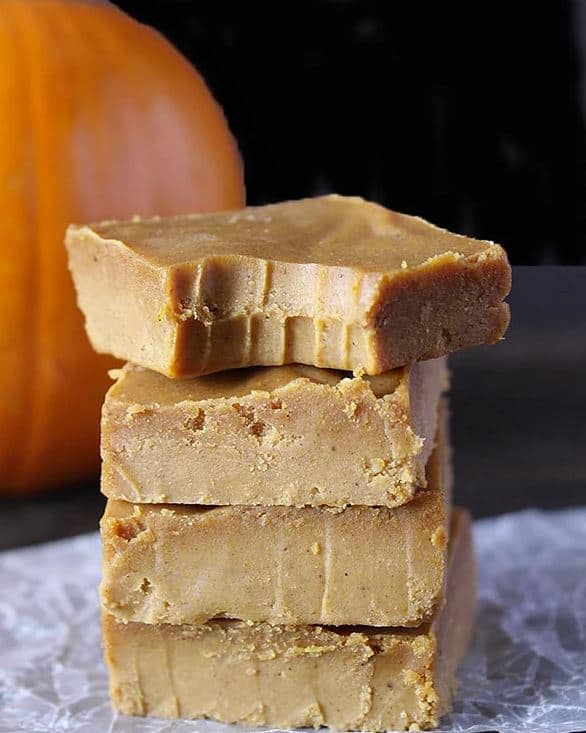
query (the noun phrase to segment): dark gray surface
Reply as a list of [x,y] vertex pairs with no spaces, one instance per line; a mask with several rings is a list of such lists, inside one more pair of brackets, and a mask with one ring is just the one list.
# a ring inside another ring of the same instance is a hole
[[[513,291],[510,297],[513,319],[506,339],[496,346],[473,349],[452,356],[452,428],[455,447],[456,501],[470,507],[475,517],[496,514],[530,506],[549,508],[586,503],[586,268],[526,267],[515,269]],[[53,539],[95,529],[104,503],[98,491],[97,482],[52,496],[0,502],[0,549]]]
[[495,514],[530,506],[549,508],[586,503],[586,268],[526,267],[515,269],[513,288],[510,298],[512,321],[505,340],[494,347],[483,347],[456,354],[452,357],[452,427],[455,446],[456,500],[471,507],[476,516]]

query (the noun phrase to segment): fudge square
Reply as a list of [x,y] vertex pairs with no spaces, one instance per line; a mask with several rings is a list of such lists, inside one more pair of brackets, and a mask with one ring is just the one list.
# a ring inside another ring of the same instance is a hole
[[233,370],[188,380],[172,380],[149,370],[127,365],[107,394],[102,414],[102,491],[107,497],[140,503],[344,506],[350,504],[396,506],[411,500],[419,487],[426,486],[425,467],[434,446],[440,396],[447,387],[445,359],[422,362],[374,377],[369,377],[299,365]]
[[332,195],[229,212],[71,226],[66,237],[70,266],[90,339],[95,349],[178,379],[236,367],[296,363],[346,370],[363,367],[368,374],[376,374],[416,361],[435,358],[466,347],[499,341],[509,322],[509,307],[502,302],[510,288],[511,273],[505,252],[499,245],[450,233],[419,218],[397,213],[361,199]]
[[153,625],[131,622],[125,624],[106,612],[102,615],[105,655],[110,674],[110,692],[114,707],[122,713],[173,718],[210,718],[229,723],[240,722],[255,726],[292,727],[328,726],[343,730],[418,730],[437,726],[440,716],[449,710],[456,683],[456,671],[472,634],[474,611],[474,564],[469,519],[465,512],[454,509],[449,550],[449,573],[446,605],[431,623],[412,630],[368,627],[276,626],[218,619],[202,625]]
[[275,624],[313,624],[389,626],[417,626],[431,617],[443,603],[447,560],[446,552],[452,477],[450,447],[442,408],[440,435],[427,467],[428,487],[407,504],[397,508],[358,506],[336,509],[325,507],[222,507],[141,505],[109,500],[101,524],[104,558],[101,598],[103,607],[119,620],[158,624],[200,624],[219,617]]

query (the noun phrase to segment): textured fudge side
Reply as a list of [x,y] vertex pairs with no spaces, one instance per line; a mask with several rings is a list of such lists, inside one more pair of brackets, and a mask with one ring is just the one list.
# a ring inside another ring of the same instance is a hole
[[201,624],[217,616],[273,624],[312,624],[390,626],[417,626],[430,618],[441,604],[444,593],[451,467],[442,468],[442,458],[449,463],[449,449],[442,448],[446,440],[443,436],[428,463],[428,489],[420,492],[409,504],[396,508],[355,506],[341,509],[303,507],[220,507],[141,505],[109,500],[101,525],[104,550],[104,565],[101,597],[103,606],[120,620],[148,623]]
[[325,725],[344,730],[419,730],[436,726],[441,715],[449,710],[456,683],[456,670],[471,637],[474,613],[474,566],[469,523],[466,513],[454,511],[450,553],[450,573],[446,606],[433,623],[414,630],[376,629],[365,627],[279,626],[220,620],[201,626],[150,625],[120,622],[105,612],[103,622],[105,654],[110,673],[110,691],[114,707],[125,714],[191,718],[206,717],[224,721],[289,728]]
[[448,384],[444,360],[433,360],[371,378],[352,378],[348,374],[298,365],[230,371],[190,380],[172,380],[150,371],[128,366],[107,394],[102,415],[102,491],[107,497],[140,503],[343,506],[349,504],[396,506],[411,500],[418,487],[425,487],[425,466],[433,448],[440,395]]
[[195,376],[236,367],[296,363],[347,370],[363,367],[368,374],[376,374],[417,361],[442,356],[458,349],[499,340],[508,326],[509,307],[502,302],[510,288],[511,271],[504,250],[498,245],[453,234],[415,217],[399,214],[357,198],[327,196],[211,215],[193,215],[144,221],[112,222],[69,228],[66,239],[70,265],[93,348],[176,378]]

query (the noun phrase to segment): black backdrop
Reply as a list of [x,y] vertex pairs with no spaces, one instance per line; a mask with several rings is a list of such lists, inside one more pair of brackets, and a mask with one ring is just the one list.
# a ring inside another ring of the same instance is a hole
[[310,2],[215,2],[125,0],[116,4],[138,19],[159,29],[199,68],[222,105],[244,156],[249,203],[261,203],[330,191],[362,195],[406,212],[420,214],[443,226],[504,243],[514,263],[584,263],[584,206],[586,187],[586,139],[580,82],[584,64],[586,2],[580,1],[436,3],[354,0],[314,0]]

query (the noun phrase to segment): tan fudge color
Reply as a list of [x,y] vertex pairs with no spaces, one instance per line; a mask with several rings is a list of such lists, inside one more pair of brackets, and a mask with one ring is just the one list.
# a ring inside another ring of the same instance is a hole
[[102,223],[68,228],[66,243],[80,307],[85,315],[87,331],[94,348],[178,379],[236,367],[298,363],[345,370],[363,367],[368,374],[376,374],[416,361],[438,357],[462,348],[500,340],[509,322],[508,306],[502,303],[510,288],[510,269],[504,249],[491,242],[473,240],[438,228],[420,218],[399,214],[358,198],[328,196],[224,213]]
[[121,620],[147,623],[201,624],[217,616],[273,624],[361,624],[375,626],[417,626],[431,617],[443,600],[451,471],[449,464],[442,470],[442,455],[450,451],[439,444],[428,463],[428,490],[419,492],[412,502],[397,508],[353,506],[345,509],[276,507],[220,507],[141,505],[109,500],[101,525],[104,553],[104,564],[101,597],[104,608]]
[[107,497],[142,503],[342,506],[349,504],[397,506],[410,500],[419,486],[425,486],[425,466],[433,448],[439,397],[448,384],[444,359],[420,363],[371,378],[352,378],[351,374],[298,365],[229,371],[190,380],[171,380],[149,370],[127,366],[107,394],[102,415],[102,491]]
[[474,612],[474,564],[468,515],[461,511],[454,511],[451,541],[447,604],[433,623],[413,630],[377,629],[362,627],[285,626],[219,620],[200,626],[124,624],[105,612],[103,619],[105,655],[110,672],[110,691],[114,707],[125,714],[191,718],[206,717],[224,721],[289,728],[326,725],[337,729],[381,731],[389,729],[416,730],[437,726],[439,717],[450,708],[457,667],[471,636]]

